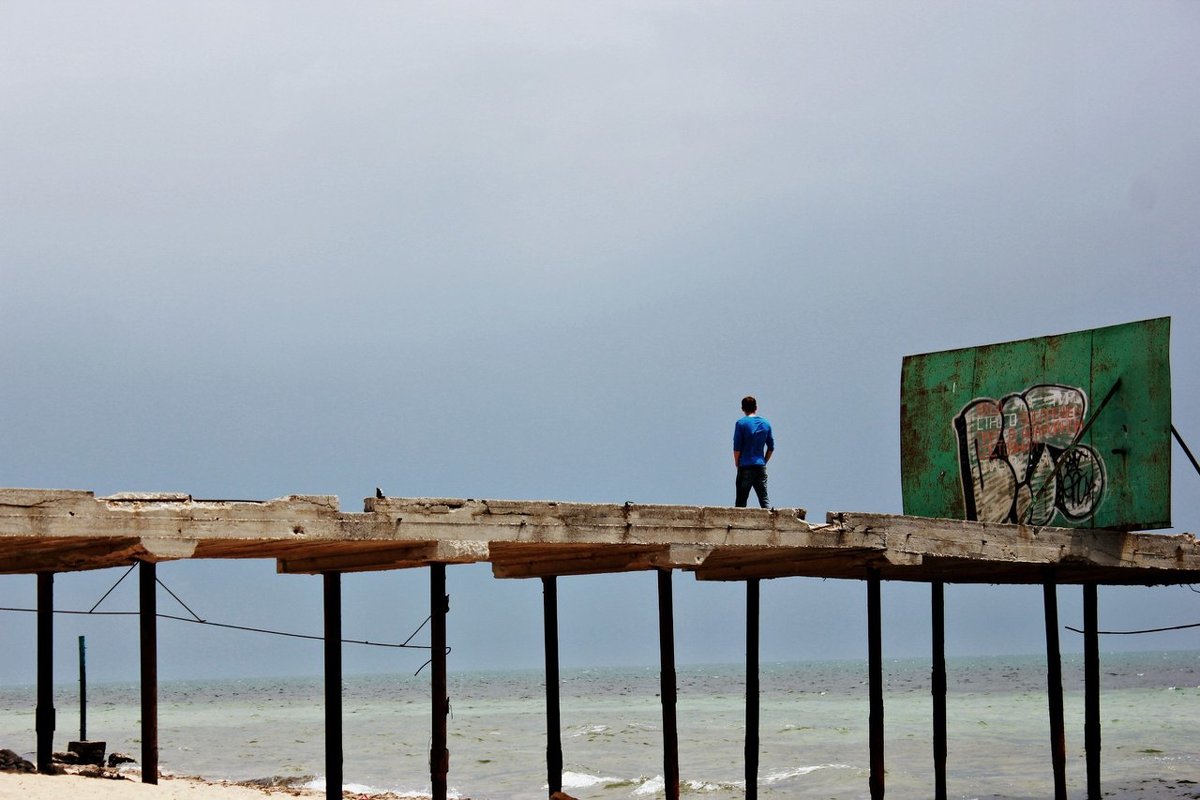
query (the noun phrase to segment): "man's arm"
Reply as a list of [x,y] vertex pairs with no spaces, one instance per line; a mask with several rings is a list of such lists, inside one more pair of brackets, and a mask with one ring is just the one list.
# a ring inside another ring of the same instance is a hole
[[764,457],[764,461],[765,463],[769,462],[774,452],[773,447],[766,450]]
[[740,466],[740,453],[742,449],[743,431],[740,423],[735,423],[735,427],[733,437],[733,457],[735,468]]

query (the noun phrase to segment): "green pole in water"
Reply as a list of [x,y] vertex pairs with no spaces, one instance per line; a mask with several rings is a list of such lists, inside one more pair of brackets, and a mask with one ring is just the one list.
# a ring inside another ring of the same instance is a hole
[[86,651],[85,636],[81,635],[78,637],[79,659],[80,707],[80,741],[87,741],[86,726],[87,689],[86,670]]

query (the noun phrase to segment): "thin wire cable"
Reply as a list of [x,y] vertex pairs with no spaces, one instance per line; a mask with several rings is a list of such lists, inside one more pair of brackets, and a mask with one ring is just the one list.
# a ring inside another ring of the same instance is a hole
[[[1171,631],[1188,629],[1200,627],[1200,623],[1189,624],[1140,630],[1114,631],[1097,631],[1096,634],[1107,635],[1131,635],[1153,633]],[[1068,626],[1064,626],[1066,630],[1081,634],[1085,633],[1084,630]]]
[[205,621],[198,615],[185,603],[160,579],[156,577],[156,583],[169,593],[184,609],[194,617],[196,621],[201,622]]
[[404,644],[408,644],[431,620],[432,616],[430,615],[414,630],[404,642]]
[[[179,605],[192,615],[193,619],[180,618],[165,614],[157,614],[161,618],[207,624],[217,627],[276,635],[322,640],[324,637],[290,633],[221,623],[211,623],[199,616],[175,593],[157,575],[155,580]],[[87,613],[118,616],[125,615],[134,615],[140,612],[96,612],[96,608],[104,601],[138,565],[134,564],[118,579]],[[410,643],[431,619],[428,615],[425,620],[415,629],[402,644],[391,643],[383,644],[352,640],[342,640],[342,642],[375,646],[398,647],[409,647]],[[57,611],[54,613],[82,614],[86,612],[70,611]],[[412,649],[432,649],[427,646],[412,645]],[[29,611],[29,609],[0,609],[0,611],[7,610]]]
[[94,612],[103,602],[120,584],[133,570],[138,565],[134,564],[129,567],[129,568],[90,609],[89,613]]
[[[223,623],[159,613],[156,618],[241,631],[309,640],[324,641],[323,636],[294,633],[269,629]],[[382,642],[374,642],[367,640],[341,639],[341,643],[385,648],[430,650],[432,646],[409,644],[421,628],[419,628],[402,643]],[[59,614],[90,616],[138,616],[140,612],[132,611],[85,611],[57,609],[52,613]],[[0,612],[15,612],[36,613],[37,609],[13,607],[0,607]],[[448,646],[445,651],[451,652]]]
[[[225,623],[219,623],[198,619],[193,619],[166,614],[158,614],[157,617],[192,624],[203,625],[248,632],[276,635],[309,640],[323,641],[325,637],[316,635],[299,634]],[[341,643],[378,647],[416,649],[430,650],[431,646],[419,645],[412,645],[405,643],[390,643],[372,642],[368,640],[360,640],[340,639]]]
[[1200,474],[1200,463],[1192,453],[1190,449],[1183,439],[1181,435],[1172,423],[1171,427],[1171,431],[1174,436],[1191,462],[1197,473]]
[[[157,618],[234,630],[310,640],[325,641],[323,636],[302,634],[224,623],[211,622],[200,617],[160,579],[156,577],[156,583],[160,586],[191,615],[192,619],[166,614],[155,614]],[[382,643],[365,640],[356,640],[342,639],[341,643],[385,648],[432,650],[432,645],[414,645],[410,643],[432,619],[431,614],[401,643]],[[120,584],[138,565],[134,564],[121,576],[87,612],[72,610],[54,610],[56,614],[92,615],[101,616],[136,616],[141,612],[97,612],[96,610]],[[23,612],[36,613],[36,609],[0,607],[0,611]],[[417,669],[414,675],[418,674],[433,661],[431,659]],[[448,645],[445,649],[447,655],[452,651]]]

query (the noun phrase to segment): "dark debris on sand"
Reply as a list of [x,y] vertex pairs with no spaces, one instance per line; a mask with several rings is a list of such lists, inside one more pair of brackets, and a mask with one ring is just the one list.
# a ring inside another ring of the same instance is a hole
[[[279,794],[300,797],[310,797],[315,793],[310,789],[304,788],[314,781],[314,775],[306,776],[273,776],[233,782],[234,785],[258,789],[268,794]],[[348,790],[343,792],[343,800],[412,800],[409,796],[390,792],[372,793],[367,794]]]
[[13,751],[8,749],[0,749],[0,772],[21,773],[32,773],[36,771],[35,765],[23,758]]

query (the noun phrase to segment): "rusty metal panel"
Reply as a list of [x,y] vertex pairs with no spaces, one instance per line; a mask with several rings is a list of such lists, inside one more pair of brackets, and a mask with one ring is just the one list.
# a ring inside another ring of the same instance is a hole
[[1066,334],[906,357],[901,372],[901,460],[904,513],[908,515],[1075,527],[1146,529],[1170,527],[1170,425],[1169,317]]

